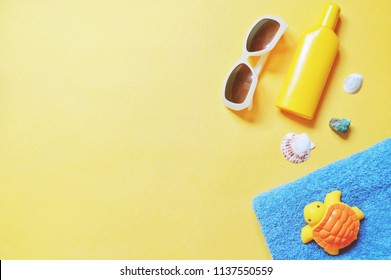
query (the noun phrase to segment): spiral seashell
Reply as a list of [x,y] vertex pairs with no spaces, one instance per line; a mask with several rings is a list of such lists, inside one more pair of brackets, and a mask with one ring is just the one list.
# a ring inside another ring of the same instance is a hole
[[310,150],[316,146],[312,143],[310,139],[306,133],[299,134],[291,133],[287,133],[283,139],[281,145],[281,150],[285,158],[289,161],[295,163],[300,163],[305,161],[309,159],[310,154]]
[[352,94],[357,93],[360,89],[362,85],[363,81],[363,76],[360,74],[350,74],[344,81],[344,85],[343,87],[346,92],[350,94]]

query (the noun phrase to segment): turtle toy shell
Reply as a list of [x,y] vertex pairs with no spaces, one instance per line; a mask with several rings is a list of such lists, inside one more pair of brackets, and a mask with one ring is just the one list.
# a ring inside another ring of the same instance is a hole
[[357,239],[360,226],[360,220],[364,218],[363,212],[357,207],[351,207],[345,204],[340,201],[341,191],[337,190],[327,194],[324,203],[317,201],[308,204],[304,209],[304,215],[305,221],[309,224],[302,228],[302,242],[307,243],[313,240],[327,252],[332,255],[338,255],[340,249],[345,248]]

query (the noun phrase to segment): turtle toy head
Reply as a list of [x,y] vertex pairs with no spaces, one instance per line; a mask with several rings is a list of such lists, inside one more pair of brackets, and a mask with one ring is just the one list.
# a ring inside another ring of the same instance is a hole
[[322,219],[324,215],[326,210],[326,207],[322,202],[316,201],[307,205],[304,209],[304,218],[307,223],[312,227],[319,223]]

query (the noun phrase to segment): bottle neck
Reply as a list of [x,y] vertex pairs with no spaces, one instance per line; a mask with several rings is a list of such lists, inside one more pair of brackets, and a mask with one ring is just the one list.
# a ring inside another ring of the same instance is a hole
[[338,5],[331,3],[324,7],[321,17],[320,24],[322,26],[334,30],[338,20],[340,12],[340,8]]

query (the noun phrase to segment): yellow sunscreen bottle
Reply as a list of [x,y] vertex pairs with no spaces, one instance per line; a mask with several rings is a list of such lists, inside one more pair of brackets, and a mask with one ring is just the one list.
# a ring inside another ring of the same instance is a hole
[[292,61],[280,93],[275,104],[283,110],[307,119],[312,119],[314,115],[330,71],[338,50],[338,38],[334,31],[335,26],[338,20],[340,10],[339,6],[332,4],[327,4],[324,9],[318,26],[309,29],[300,40]]

